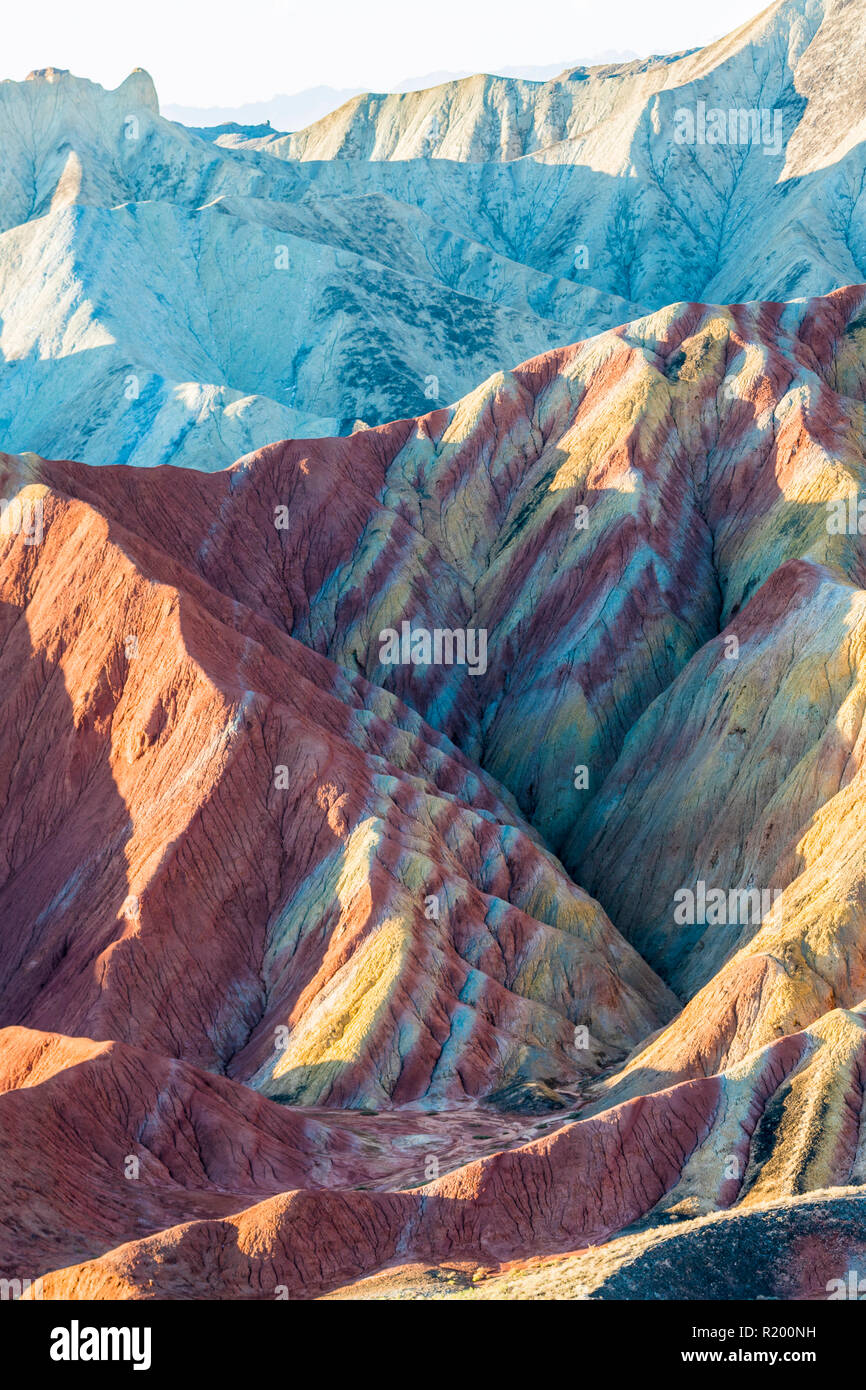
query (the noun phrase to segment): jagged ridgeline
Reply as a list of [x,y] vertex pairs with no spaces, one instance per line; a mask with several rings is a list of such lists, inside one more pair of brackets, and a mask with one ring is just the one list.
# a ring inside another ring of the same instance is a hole
[[457,400],[492,372],[677,301],[784,300],[866,279],[866,203],[864,199],[864,7],[860,0],[783,0],[732,35],[696,53],[573,71],[545,83],[479,76],[408,94],[359,97],[295,134],[190,131],[161,117],[151,79],[139,70],[114,92],[54,69],[0,85],[0,314],[4,363],[0,371],[0,443],[10,451],[147,465],[169,462],[211,470],[275,439],[349,433],[358,421],[376,424]]
[[0,90],[0,1297],[314,1299],[370,1278],[370,1296],[856,1298],[866,1249],[866,326],[864,0],[784,0],[709,49],[529,82],[479,76],[403,96],[359,96],[305,131],[190,130],[162,118],[150,79],[138,70],[114,93],[52,68]]
[[[864,287],[789,306],[677,307],[499,375],[453,407],[338,439],[280,442],[218,473],[100,467],[4,455],[0,621],[0,764],[5,784],[0,982],[6,1152],[0,1183],[12,1190],[26,1168],[31,1195],[25,1222],[0,1230],[11,1271],[34,1249],[55,1296],[272,1296],[311,1297],[396,1260],[497,1262],[606,1243],[633,1223],[685,1225],[677,1288],[690,1279],[690,1241],[712,1257],[718,1295],[812,1296],[848,1277],[866,1175],[863,1115],[866,1066],[863,744],[866,543],[851,498],[864,490]],[[642,1290],[672,1250],[647,1238],[596,1266],[548,1271],[550,1288]],[[809,1262],[776,1260],[759,1275],[725,1253],[746,1238],[758,1255],[774,1238],[810,1246]],[[105,1100],[122,1116],[103,1134]]]

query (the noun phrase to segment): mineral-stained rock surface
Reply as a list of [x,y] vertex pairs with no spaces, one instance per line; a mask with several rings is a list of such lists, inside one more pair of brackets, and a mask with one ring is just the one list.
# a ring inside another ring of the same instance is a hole
[[[814,1297],[834,1278],[866,1184],[866,919],[861,730],[866,692],[865,549],[856,502],[866,483],[866,291],[861,287],[786,306],[681,304],[496,375],[454,406],[339,438],[276,443],[220,472],[104,466],[2,455],[0,547],[0,1191],[0,1275],[41,1279],[46,1297],[313,1298],[401,1266],[475,1268],[501,1288],[513,1265],[543,1283],[539,1256],[576,1296],[635,1297],[675,1249],[684,1288],[704,1250],[724,1289],[729,1252],[784,1236],[810,1252],[810,1278],[738,1274],[749,1296]],[[604,1267],[573,1261],[623,1235]]]
[[[861,1013],[840,1018],[833,1015],[809,1033],[785,1038],[722,1076],[684,1083],[566,1126],[523,1147],[471,1163],[426,1186],[408,1191],[292,1191],[248,1207],[232,1216],[196,1219],[119,1247],[103,1257],[46,1276],[43,1287],[48,1298],[309,1298],[385,1266],[413,1259],[438,1263],[470,1260],[485,1269],[541,1252],[595,1247],[652,1212],[658,1227],[684,1220],[691,1262],[700,1259],[703,1232],[724,1249],[766,1225],[765,1208],[772,1197],[828,1188],[834,1197],[866,1179],[866,1148],[859,1123],[866,1058],[866,1020]],[[807,1271],[788,1271],[786,1296],[819,1296],[815,1279],[837,1277],[844,1243],[832,1224],[826,1231],[811,1208],[804,1223],[787,1205],[779,1219],[812,1243],[814,1262]],[[865,1248],[860,1200],[838,1205],[848,1239],[859,1233],[859,1248]],[[703,1225],[694,1219],[716,1209],[735,1212],[739,1221],[731,1226]],[[639,1292],[640,1284],[617,1293],[615,1280],[605,1297],[661,1296]],[[675,1276],[685,1290],[696,1268],[687,1260]],[[783,1283],[779,1269],[762,1273],[763,1284],[778,1289]],[[740,1270],[740,1293],[750,1276]]]
[[[126,483],[156,475],[93,471],[116,490],[107,512],[88,493],[88,470],[63,467],[54,483],[29,484],[19,496],[43,504],[44,539],[32,547],[23,532],[3,537],[2,657],[7,663],[0,771],[4,793],[1,1005],[4,1021],[147,1046],[245,1081],[282,1100],[362,1105],[483,1095],[513,1076],[580,1075],[639,1039],[676,1010],[674,997],[542,845],[504,792],[400,701],[291,638],[263,607],[235,601],[169,553],[135,511]],[[176,473],[181,494],[162,503],[170,532],[173,506],[209,526],[225,507],[216,495],[182,498],[184,482],[209,485],[204,475]],[[282,572],[279,534],[263,514],[266,529],[252,532]],[[8,461],[20,484],[29,468],[47,479],[42,465]],[[139,532],[113,518],[125,509]]]

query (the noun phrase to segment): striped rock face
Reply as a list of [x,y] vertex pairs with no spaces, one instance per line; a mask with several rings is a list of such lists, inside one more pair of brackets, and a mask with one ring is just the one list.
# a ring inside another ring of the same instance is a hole
[[[861,287],[786,306],[681,304],[496,375],[452,407],[339,438],[276,443],[220,472],[132,469],[2,455],[0,548],[0,963],[0,1120],[10,1141],[0,1176],[14,1211],[23,1159],[37,1135],[33,1217],[0,1226],[0,1258],[12,1279],[27,1255],[51,1297],[317,1297],[395,1266],[477,1269],[557,1255],[547,1285],[632,1297],[664,1262],[674,1221],[684,1271],[698,1248],[711,1252],[722,1280],[732,1246],[751,1239],[756,1261],[778,1227],[812,1272],[743,1274],[766,1297],[820,1297],[862,1212],[866,1001],[862,723],[866,694],[866,292]],[[638,1221],[652,1234],[578,1267],[558,1257],[609,1242]]]
[[[686,1083],[564,1127],[548,1137],[460,1168],[436,1182],[407,1191],[292,1192],[250,1206],[231,1216],[198,1219],[128,1243],[99,1258],[45,1276],[41,1293],[48,1298],[311,1298],[367,1276],[352,1296],[430,1296],[430,1287],[418,1289],[417,1267],[484,1270],[489,1280],[473,1292],[482,1297],[522,1296],[527,1297],[722,1297],[823,1298],[864,1253],[863,1214],[866,1144],[860,1142],[851,1102],[862,1107],[866,1014],[832,1014],[807,1033],[790,1036],[719,1077]],[[645,1234],[609,1244],[610,1237],[652,1211],[656,1219]],[[520,1268],[527,1256],[583,1248],[580,1254]],[[386,1289],[369,1275],[389,1266]],[[732,1268],[731,1249],[750,1252]],[[507,1276],[493,1273],[505,1261]]]
[[[104,511],[85,468],[12,460],[6,493],[15,490],[23,514],[39,505],[44,535],[32,546],[25,529],[4,536],[2,610],[7,668],[2,764],[6,806],[19,805],[29,829],[6,814],[3,841],[3,1017],[33,1027],[145,1045],[246,1081],[285,1101],[356,1105],[478,1097],[515,1078],[573,1078],[626,1050],[675,1011],[675,999],[588,895],[573,884],[503,790],[405,704],[289,636],[261,602],[249,607],[198,576],[171,552],[191,541],[206,566],[210,530],[231,494],[183,497],[184,482],[209,483],[203,476],[178,472],[174,502],[152,492],[156,476],[110,470],[91,475],[112,493]],[[260,558],[242,554],[258,527],[237,540],[241,563],[283,574],[280,535],[264,510]],[[146,513],[153,505],[204,530],[158,545]],[[146,496],[136,501],[126,490],[128,479],[146,481]],[[223,490],[249,475],[219,475]]]

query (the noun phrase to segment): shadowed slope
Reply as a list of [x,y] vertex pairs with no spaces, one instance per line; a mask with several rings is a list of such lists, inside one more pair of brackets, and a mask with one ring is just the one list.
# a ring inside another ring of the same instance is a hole
[[[864,543],[859,530],[829,526],[834,505],[866,484],[862,288],[805,304],[719,307],[684,304],[496,377],[451,409],[338,439],[277,444],[219,474],[113,468],[3,456],[2,490],[44,503],[44,539],[3,534],[7,640],[0,657],[28,695],[10,698],[0,736],[6,803],[2,1021],[131,1044],[246,1082],[267,1096],[311,1106],[449,1105],[483,1097],[510,1080],[559,1082],[596,1110],[535,1143],[464,1165],[418,1190],[312,1192],[303,1172],[199,1221],[182,1193],[166,1218],[180,1224],[51,1279],[55,1294],[271,1296],[277,1285],[305,1298],[404,1259],[500,1261],[606,1241],[633,1222],[684,1219],[862,1181],[863,957],[861,762]],[[387,664],[381,634],[410,626],[487,632],[485,670],[452,663]],[[694,876],[726,891],[781,890],[781,901],[763,921],[681,924],[669,909]],[[615,911],[616,927],[543,845],[542,835]],[[616,926],[691,1000],[675,1018],[676,1002]]]
[[[115,92],[53,68],[0,86],[0,349],[0,442],[6,449],[146,466],[172,461],[210,471],[278,438],[351,432],[357,420],[377,423],[461,396],[492,370],[679,300],[773,299],[820,294],[866,278],[866,117],[862,87],[866,0],[780,0],[733,33],[695,52],[567,73],[545,84],[479,75],[420,92],[364,95],[294,136],[205,138],[161,117],[151,78],[138,70]],[[721,113],[724,139],[696,127],[700,113]]]
[[[10,848],[0,902],[5,943],[0,989],[3,1022],[141,1044],[247,1081],[288,1100],[360,1105],[485,1094],[511,1079],[536,1076],[577,1079],[670,1015],[675,1002],[592,900],[571,882],[495,785],[393,697],[346,673],[205,583],[90,505],[56,492],[43,494],[45,539],[31,548],[23,535],[4,536],[3,596],[29,634],[31,698],[12,701],[0,735],[7,778],[4,829]],[[21,663],[8,645],[10,689]]]
[[[415,859],[398,869],[378,826],[404,820],[409,803],[378,778],[373,803],[354,792],[355,740],[410,773],[375,722],[347,729],[346,699],[393,719],[394,705],[325,661],[325,656],[391,689],[508,786],[544,834],[617,910],[617,921],[684,988],[695,988],[738,943],[729,928],[708,937],[705,968],[689,949],[697,934],[670,921],[675,893],[695,876],[726,887],[793,891],[800,870],[817,873],[818,858],[795,849],[810,817],[822,812],[821,861],[859,883],[856,855],[838,856],[839,778],[850,783],[859,729],[859,592],[863,539],[828,528],[828,502],[848,495],[863,478],[863,404],[854,395],[863,370],[862,291],[853,289],[810,304],[716,309],[684,305],[498,377],[451,410],[337,440],[278,445],[220,475],[104,469],[32,461],[15,466],[60,492],[78,494],[143,575],[183,612],[154,632],[154,657],[169,634],[215,714],[228,782],[237,774],[273,810],[266,823],[279,843],[273,772],[284,737],[306,750],[289,783],[318,807],[312,859],[290,882],[246,884],[231,910],[238,920],[271,920],[265,950],[289,950],[311,871],[327,861],[326,882],[356,901],[355,876],[366,862],[385,867],[388,956],[409,946],[395,922],[413,914],[429,947],[443,929],[424,916],[430,893],[446,896],[451,945],[479,914],[496,937],[498,909],[455,895]],[[740,1011],[736,1048],[727,1052],[730,1026],[700,1014],[709,1042],[663,1075],[709,1070],[864,993],[854,906],[849,947],[805,978],[777,1008]],[[487,670],[472,676],[465,665],[384,665],[381,633],[412,627],[487,630]],[[603,1041],[613,1036],[607,983],[564,1001],[554,959],[535,933],[547,977],[542,998]],[[263,1039],[271,1022],[251,960],[227,1037],[192,1060],[228,1059],[247,1045],[238,1019]],[[280,667],[289,659],[302,679],[335,694],[316,701],[317,718],[339,741],[313,760],[308,698],[287,695]],[[550,916],[536,870],[522,868],[513,907],[568,933],[573,916]],[[344,963],[339,951],[324,969],[308,938],[294,1001],[317,994]],[[478,781],[452,781],[470,843],[483,847],[491,831],[475,817]],[[536,1015],[521,1045],[568,1056],[566,1037]],[[236,806],[252,818],[230,830],[250,856],[262,836],[248,790]],[[159,766],[172,740],[129,732],[147,754],[132,780]],[[539,854],[524,831],[498,840],[503,866]],[[803,690],[827,666],[828,695],[792,720]],[[335,1010],[354,1012],[359,997],[339,979],[332,987]],[[304,1076],[311,1054],[298,1033],[298,1096],[315,1099]],[[171,692],[134,694],[128,709],[164,709]],[[466,843],[442,810],[434,817],[438,842]],[[228,827],[217,798],[205,801],[198,817]],[[478,1001],[461,965],[448,991]],[[486,866],[473,881],[483,895],[502,896]],[[750,848],[756,795],[768,816]],[[266,1062],[255,1041],[241,1063],[258,1069]],[[382,977],[373,947],[359,978]],[[700,767],[701,808],[689,810],[695,768]],[[653,746],[665,709],[670,751]],[[114,552],[88,552],[95,578]],[[426,1018],[430,1000],[416,995],[409,1009]],[[343,860],[328,858],[335,834],[346,846]],[[522,991],[508,965],[496,983]],[[735,660],[724,655],[729,633],[742,645]],[[63,1027],[95,1032],[80,1013]],[[574,766],[587,768],[587,787],[575,786]],[[810,892],[812,919],[821,932],[818,898]],[[732,757],[731,734],[752,752]],[[218,764],[198,761],[204,785]],[[290,914],[274,942],[277,909]],[[439,848],[422,851],[424,862],[439,863]],[[804,919],[785,940],[810,934]],[[449,977],[448,951],[433,971]],[[649,1020],[629,1003],[636,1028]]]
[[[470,1164],[423,1188],[401,1193],[294,1192],[251,1207],[225,1220],[191,1222],[120,1248],[95,1261],[46,1276],[43,1289],[47,1298],[274,1298],[283,1290],[292,1298],[309,1298],[393,1263],[464,1261],[487,1266],[548,1251],[599,1245],[627,1225],[650,1215],[654,1224],[736,1204],[760,1225],[766,1202],[803,1191],[863,1180],[863,1108],[864,1020],[859,1014],[829,1016],[808,1033],[785,1038],[721,1077],[686,1083],[573,1124],[527,1146]],[[817,1252],[835,1250],[832,1220],[825,1229],[809,1224]],[[799,1207],[789,1204],[779,1217],[797,1230]],[[804,1112],[812,1126],[812,1139],[804,1148]],[[726,1239],[728,1228],[708,1229]]]

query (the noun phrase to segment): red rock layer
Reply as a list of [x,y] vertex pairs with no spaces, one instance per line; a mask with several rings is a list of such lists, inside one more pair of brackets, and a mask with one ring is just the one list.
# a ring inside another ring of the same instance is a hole
[[[344,439],[278,444],[216,476],[4,458],[2,492],[45,507],[41,542],[4,527],[0,538],[0,798],[0,1022],[142,1048],[135,1102],[143,1108],[165,1068],[188,1066],[178,1140],[203,1104],[201,1068],[287,1102],[334,1106],[443,1105],[481,1097],[508,1081],[538,1078],[578,1088],[631,1047],[635,1054],[593,1093],[598,1115],[409,1192],[305,1191],[308,1131],[281,1131],[271,1108],[243,1110],[251,1147],[238,1167],[218,1161],[234,1090],[220,1095],[209,1166],[128,1205],[132,1221],[173,1226],[58,1279],[65,1290],[266,1291],[279,1283],[300,1298],[400,1258],[506,1259],[603,1240],[653,1209],[703,1212],[866,1178],[861,1150],[863,950],[862,716],[866,703],[862,536],[828,527],[828,505],[865,485],[861,288],[803,305],[681,306],[497,377],[453,408]],[[695,879],[783,892],[785,910],[750,929],[684,933],[672,914],[674,894]],[[380,634],[402,626],[486,631],[487,667],[385,665]],[[116,1162],[129,1139],[116,1135],[103,1217],[83,1206],[76,1216],[81,1249],[130,1239]],[[672,993],[541,842],[543,831],[669,981],[691,999],[680,1014]],[[42,1103],[66,1072],[22,1090],[15,1062],[10,1096],[18,1134],[35,1106],[49,1151],[55,1147]],[[70,1068],[84,1153],[99,1152],[98,1107]],[[318,1131],[335,1185],[354,1180],[353,1156],[327,1126]],[[160,1271],[166,1249],[186,1252],[169,1279]]]
[[832,1014],[808,1033],[785,1038],[722,1076],[688,1082],[625,1103],[514,1150],[465,1165],[437,1181],[409,1191],[296,1191],[278,1195],[233,1214],[190,1221],[125,1245],[96,1260],[49,1275],[44,1282],[45,1297],[310,1298],[395,1262],[465,1260],[485,1266],[545,1252],[599,1245],[641,1217],[690,1219],[717,1209],[757,1210],[774,1198],[861,1182],[866,1176],[866,1145],[861,1128],[866,1068],[866,1022],[863,1015]]
[[[0,609],[3,718],[0,724],[0,790],[6,810],[0,835],[1,1022],[140,1045],[243,1080],[288,1099],[358,1105],[483,1095],[515,1076],[578,1078],[670,1016],[675,1001],[591,899],[570,881],[503,793],[452,745],[391,696],[342,670],[103,514],[56,489],[44,496],[44,540],[30,547],[23,534],[5,536]],[[93,470],[90,484],[130,484],[121,470]],[[166,528],[195,504],[177,497]]]

